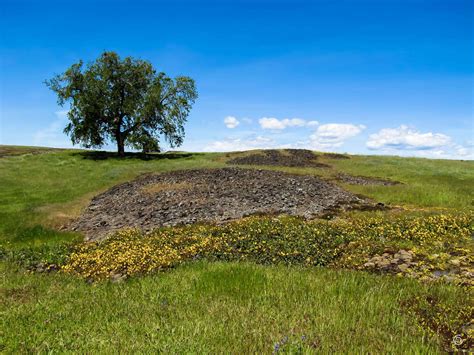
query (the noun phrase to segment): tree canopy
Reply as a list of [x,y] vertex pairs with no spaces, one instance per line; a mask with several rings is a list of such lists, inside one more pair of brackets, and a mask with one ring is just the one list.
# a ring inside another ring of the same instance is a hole
[[144,151],[160,151],[160,137],[164,137],[172,147],[180,146],[184,138],[184,126],[191,108],[197,97],[197,92],[194,80],[185,76],[179,76],[173,79],[162,72],[156,72],[151,63],[144,60],[127,57],[123,60],[114,52],[104,52],[100,57],[85,66],[82,60],[74,64],[64,72],[45,82],[47,86],[57,94],[59,105],[69,104],[68,118],[69,122],[63,131],[71,137],[73,144],[80,144],[88,148],[99,148],[109,141],[116,142],[119,156],[124,156],[125,146]]

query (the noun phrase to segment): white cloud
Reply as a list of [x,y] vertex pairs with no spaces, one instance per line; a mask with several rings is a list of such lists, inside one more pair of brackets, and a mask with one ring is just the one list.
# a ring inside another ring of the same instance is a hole
[[[258,135],[255,133],[247,136],[237,137],[231,137],[217,140],[200,145],[197,150],[202,151],[213,151],[217,152],[238,151],[257,149],[266,149],[289,148],[308,149],[322,151],[340,151],[341,147],[352,138],[360,135],[367,128],[363,125],[330,123],[318,126],[314,133],[309,136],[299,138],[293,135],[289,137],[279,134],[266,136]],[[448,143],[443,146],[439,146],[429,149],[396,149],[392,147],[378,150],[371,150],[377,154],[388,154],[411,157],[419,157],[439,159],[453,159],[474,160],[474,145],[470,142],[465,142],[461,145],[453,142],[449,139],[443,138]],[[353,148],[347,151],[353,154],[358,153],[362,153],[360,149]],[[426,147],[429,143],[419,143],[418,146]],[[433,134],[434,137],[439,137],[439,134]],[[417,133],[422,136],[427,133]],[[416,141],[421,142],[423,139],[415,140]],[[431,146],[436,145],[431,142]],[[442,140],[440,138],[438,145]]]
[[310,144],[313,149],[320,150],[328,150],[341,147],[345,141],[360,134],[366,127],[362,125],[346,124],[331,123],[319,126],[314,133],[310,137]]
[[451,138],[445,134],[428,132],[424,133],[419,132],[404,125],[397,128],[386,128],[381,130],[377,133],[370,135],[369,139],[366,144],[367,148],[374,150],[434,150],[434,149],[447,146],[451,144]]
[[228,129],[229,128],[232,129],[237,127],[240,123],[237,119],[236,117],[232,116],[228,116],[224,118],[224,123]]
[[456,145],[450,145],[445,147],[433,149],[417,150],[389,150],[381,151],[387,154],[391,154],[406,157],[420,157],[434,159],[444,159],[467,160],[474,160],[474,150],[464,147]]
[[307,122],[306,120],[299,118],[293,118],[289,119],[287,118],[283,119],[279,119],[272,117],[263,117],[258,121],[262,129],[278,130],[282,130],[288,127],[303,127],[307,126],[312,127],[318,125],[318,121],[311,121]]
[[51,147],[64,148],[68,148],[73,146],[67,135],[62,132],[67,123],[67,111],[55,111],[56,118],[49,126],[43,129],[39,130],[33,134],[33,141],[34,145]]
[[229,138],[219,141],[215,141],[211,143],[204,147],[203,151],[214,152],[241,151],[245,150],[258,149],[271,149],[276,147],[277,143],[272,139],[267,137],[259,136],[254,137],[242,138]]
[[457,145],[456,144],[455,148],[457,155],[459,155],[461,157],[467,157],[471,156],[471,158],[474,154],[474,150],[472,146],[470,148],[468,145],[468,147]]
[[450,136],[440,133],[427,132],[423,133],[404,125],[397,128],[385,128],[374,134],[370,135],[366,145],[368,149],[381,152],[403,156],[409,156],[444,159],[455,159],[474,160],[474,147],[468,141],[463,145],[455,143]]

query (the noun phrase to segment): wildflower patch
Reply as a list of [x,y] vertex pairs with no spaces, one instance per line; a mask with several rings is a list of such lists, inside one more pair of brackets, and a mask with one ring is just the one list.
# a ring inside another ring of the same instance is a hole
[[399,217],[388,219],[380,217],[306,221],[295,217],[252,217],[224,225],[196,225],[158,229],[146,234],[134,229],[122,230],[102,242],[84,243],[76,246],[62,269],[66,272],[96,280],[107,278],[117,273],[128,276],[147,273],[167,269],[185,261],[197,259],[239,261],[243,260],[266,264],[283,263],[289,265],[326,266],[392,273],[427,280],[441,279],[463,285],[472,285],[473,261],[472,216],[465,214],[453,215],[439,215],[415,217]]

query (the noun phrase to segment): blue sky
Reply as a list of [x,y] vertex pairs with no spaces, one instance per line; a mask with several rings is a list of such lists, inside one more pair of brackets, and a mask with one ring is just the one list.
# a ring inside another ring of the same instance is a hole
[[122,56],[132,56],[150,60],[158,70],[171,75],[188,75],[196,79],[199,97],[189,117],[184,145],[179,149],[197,151],[222,151],[258,148],[291,147],[340,152],[466,159],[474,159],[473,90],[473,2],[457,0],[433,1],[404,0],[272,1],[41,1],[3,0],[1,6],[1,42],[0,143],[65,147],[72,145],[62,131],[66,123],[64,108],[57,107],[55,95],[44,86],[43,81],[64,70],[79,59],[91,61],[104,50],[115,50]]

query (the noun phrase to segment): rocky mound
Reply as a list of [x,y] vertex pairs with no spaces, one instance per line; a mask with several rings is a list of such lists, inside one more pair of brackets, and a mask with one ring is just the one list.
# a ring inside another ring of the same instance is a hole
[[299,167],[330,167],[326,164],[320,163],[316,161],[317,157],[314,153],[309,150],[299,149],[287,149],[283,152],[276,150],[266,150],[260,153],[257,153],[235,158],[228,161],[227,164],[240,165],[265,165],[276,166]]
[[354,176],[346,174],[339,174],[337,177],[338,180],[343,182],[346,183],[354,185],[378,185],[387,186],[398,185],[402,183],[396,181],[377,178],[372,177]]
[[265,170],[229,168],[222,169],[186,170],[154,175],[145,175],[133,181],[116,186],[94,198],[88,208],[78,220],[73,223],[72,229],[83,232],[87,239],[100,239],[108,233],[126,227],[137,227],[147,231],[160,226],[187,224],[198,222],[224,222],[255,214],[286,214],[312,218],[339,209],[370,206],[368,202],[337,186],[313,176],[305,176]]
[[325,158],[339,160],[346,160],[351,158],[347,155],[336,153],[325,153],[324,156]]

